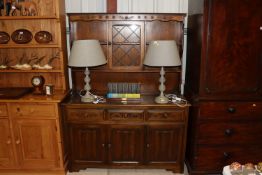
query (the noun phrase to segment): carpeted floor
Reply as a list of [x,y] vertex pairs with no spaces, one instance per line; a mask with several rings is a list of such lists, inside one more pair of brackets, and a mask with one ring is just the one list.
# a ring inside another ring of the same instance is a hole
[[177,174],[170,172],[172,171],[168,171],[161,169],[97,169],[89,168],[85,170],[82,170],[78,172],[68,172],[67,175],[188,175],[186,167],[185,166],[184,174]]

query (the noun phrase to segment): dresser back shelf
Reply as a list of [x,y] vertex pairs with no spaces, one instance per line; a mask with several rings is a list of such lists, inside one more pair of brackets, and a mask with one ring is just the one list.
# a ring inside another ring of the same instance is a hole
[[[153,40],[175,40],[182,56],[183,30],[184,14],[110,14],[69,14],[70,28],[70,37],[71,45],[74,40],[89,39],[98,39],[100,42],[108,61],[106,65],[94,68],[90,68],[91,74],[90,72],[92,92],[100,94],[107,94],[107,82],[132,82],[141,83],[142,90],[141,94],[155,94],[159,93],[158,87],[159,85],[160,70],[161,69],[143,66],[143,61],[149,42]],[[181,72],[181,68],[166,68],[166,89],[167,93],[179,92],[179,88]],[[84,69],[74,68],[73,67],[72,72],[73,89],[78,90],[82,89],[84,85]]]

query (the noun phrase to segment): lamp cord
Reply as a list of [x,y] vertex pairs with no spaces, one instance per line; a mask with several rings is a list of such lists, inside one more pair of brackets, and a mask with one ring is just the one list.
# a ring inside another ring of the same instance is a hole
[[[99,96],[91,93],[91,92],[88,91],[84,93],[90,93],[88,94],[94,98],[94,101],[92,103],[96,104],[101,103],[105,103],[106,101],[106,100],[103,96]],[[80,96],[83,97],[82,92],[87,90],[81,89],[79,93]]]
[[180,107],[186,107],[188,104],[187,100],[183,98],[179,97],[175,94],[165,94],[165,96],[170,100],[168,101]]

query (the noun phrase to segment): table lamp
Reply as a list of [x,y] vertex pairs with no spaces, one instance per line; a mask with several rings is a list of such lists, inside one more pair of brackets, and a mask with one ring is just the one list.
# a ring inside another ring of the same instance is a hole
[[85,84],[84,89],[80,91],[86,91],[84,95],[81,95],[81,92],[80,93],[82,102],[93,102],[94,100],[94,95],[91,94],[90,91],[91,90],[89,74],[90,74],[88,67],[92,67],[102,65],[107,63],[105,56],[98,40],[77,40],[73,42],[73,44],[69,58],[68,66],[73,67],[85,67],[85,80],[84,78]]
[[165,75],[164,67],[179,66],[181,65],[181,61],[179,55],[178,49],[175,41],[173,40],[156,40],[158,41],[154,41],[150,42],[143,64],[148,66],[152,66],[161,67],[160,74],[160,78],[159,80],[160,84],[159,86],[160,94],[159,96],[155,98],[155,102],[158,103],[163,104],[168,103],[168,98],[164,95],[165,87],[164,83],[165,81],[164,75]]

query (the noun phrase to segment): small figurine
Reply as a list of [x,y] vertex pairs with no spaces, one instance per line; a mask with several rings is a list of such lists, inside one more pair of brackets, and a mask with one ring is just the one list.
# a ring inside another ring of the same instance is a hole
[[13,0],[11,4],[11,10],[9,12],[9,16],[18,16],[17,12],[19,9],[19,11],[21,10],[16,7],[16,2]]
[[12,2],[12,8],[11,6],[10,16],[15,16],[17,15],[17,11],[21,12],[20,13],[20,15],[25,16],[36,16],[37,14],[37,12],[36,3],[32,1],[21,1],[21,0],[17,2],[15,1]]
[[0,0],[0,16],[2,16],[2,11],[4,8],[4,1],[2,0]]
[[8,64],[12,61],[7,58],[9,57],[6,57],[2,59],[0,57],[0,69],[4,69],[8,68]]
[[9,16],[10,14],[11,8],[11,4],[12,4],[11,0],[6,0],[6,16]]
[[40,65],[42,61],[46,56],[45,54],[44,56],[43,56],[39,58],[37,57],[36,61],[37,60],[32,66],[32,68],[36,69],[40,69],[43,67]]
[[28,63],[29,61],[25,53],[22,55],[23,56],[19,58],[19,60],[18,64],[17,64],[13,66],[11,66],[11,68],[21,70],[31,70],[32,68],[32,66]]

